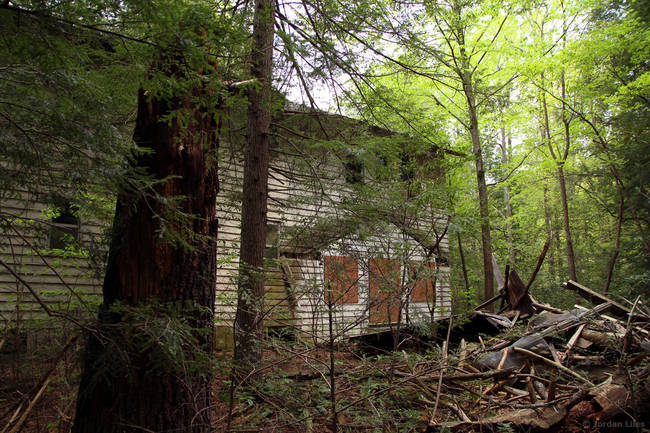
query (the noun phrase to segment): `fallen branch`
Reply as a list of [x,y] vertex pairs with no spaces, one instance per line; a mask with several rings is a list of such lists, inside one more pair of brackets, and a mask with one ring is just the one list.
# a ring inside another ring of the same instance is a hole
[[591,387],[595,386],[592,382],[575,372],[560,364],[545,357],[523,348],[513,346],[513,349],[516,351],[537,359],[544,362],[549,365],[554,367],[561,371],[566,373],[576,378]]
[[3,429],[0,433],[16,433],[21,430],[23,425],[31,411],[43,395],[61,361],[66,353],[78,338],[79,334],[76,334],[68,339],[66,344],[54,359],[54,364],[41,380],[35,388],[36,392],[26,408],[20,416],[16,422],[16,420],[22,408],[22,404],[18,406],[18,407]]
[[[503,379],[514,374],[516,368],[509,368],[507,369],[486,371],[488,372],[472,373],[444,376],[443,374],[442,381],[445,382],[468,381],[487,379]],[[440,376],[436,374],[435,376],[420,376],[419,380],[437,380]],[[396,372],[396,375],[403,377],[413,377],[413,375],[402,372]]]

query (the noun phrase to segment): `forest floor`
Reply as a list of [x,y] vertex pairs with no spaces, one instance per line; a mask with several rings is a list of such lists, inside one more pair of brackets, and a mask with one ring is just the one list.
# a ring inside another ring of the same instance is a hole
[[[331,397],[328,374],[330,352],[323,349],[308,349],[279,344],[273,350],[264,351],[265,365],[271,365],[263,372],[257,385],[237,389],[230,426],[231,431],[244,432],[332,432]],[[422,396],[404,376],[405,372],[429,362],[431,355],[400,352],[393,354],[368,356],[346,347],[341,347],[334,353],[336,369],[335,396],[338,410],[337,420],[339,431],[423,431],[431,418],[433,403]],[[39,349],[25,353],[9,355],[3,353],[1,363],[7,367],[0,370],[0,432],[22,403],[21,414],[34,398],[50,369],[54,368],[48,384],[28,414],[20,431],[24,433],[56,432],[67,433],[70,429],[74,410],[79,374],[78,361],[73,350],[62,362],[55,363]],[[215,420],[215,433],[227,430],[231,390],[228,371],[224,367],[215,381],[214,391],[216,395]],[[435,418],[440,421],[454,419],[454,413],[440,405]],[[472,397],[466,393],[453,396],[454,400],[465,406],[470,404]],[[474,416],[485,416],[495,414],[476,406]],[[231,354],[224,354],[222,359],[224,366]]]
[[[575,312],[535,313],[522,321],[518,312],[508,317],[479,311],[451,323],[443,321],[424,335],[405,328],[397,340],[390,331],[378,331],[368,336],[341,341],[332,352],[321,346],[314,347],[304,343],[270,339],[263,355],[263,366],[255,382],[231,387],[231,352],[220,352],[215,359],[214,406],[214,432],[298,432],[302,433],[341,432],[463,432],[478,431],[509,432],[643,432],[650,428],[650,357],[649,322],[624,322],[601,313],[612,306],[608,302]],[[37,344],[8,340],[0,355],[0,433],[69,432],[73,419],[79,375],[80,340],[45,334]],[[330,387],[332,357],[334,361],[334,393]],[[497,323],[490,332],[488,323]],[[396,349],[393,341],[402,341]]]
[[[523,431],[508,419],[520,423],[525,416],[543,419],[547,414],[542,404],[536,413],[526,413],[524,408],[534,406],[527,396],[508,395],[509,400],[495,395],[493,402],[480,397],[499,380],[492,379],[439,383],[440,352],[418,353],[406,350],[380,355],[368,355],[351,346],[341,346],[334,354],[336,369],[335,396],[337,411],[336,419],[338,431],[399,432],[445,431],[429,427],[447,422],[451,426],[463,420],[504,419],[497,425],[487,425],[482,431]],[[237,388],[234,405],[229,404],[231,392],[228,371],[224,368],[215,381],[214,391],[216,396],[214,432],[227,432],[229,413],[231,409],[230,432],[287,432],[316,433],[333,431],[331,397],[328,374],[330,352],[326,350],[301,348],[279,343],[275,348],[264,353],[265,369],[256,385]],[[79,373],[74,352],[58,364],[45,391],[30,411],[21,430],[25,433],[70,431]],[[25,355],[15,364],[5,358],[2,365],[8,365],[0,373],[0,430],[4,427],[19,403],[27,404],[34,396],[34,390],[42,385],[43,376],[54,365],[33,351],[31,356]],[[584,418],[575,417],[558,428],[547,430],[565,432],[644,431],[645,424],[621,424],[625,429],[603,428],[620,425],[594,422],[591,428]],[[579,394],[579,383],[564,383],[559,393]],[[460,376],[468,372],[457,365],[445,369],[445,375]],[[546,431],[538,426],[527,431]],[[225,353],[222,360],[224,364],[230,359]],[[593,377],[602,374],[593,369]],[[478,431],[471,428],[457,431]],[[437,408],[435,402],[440,389]],[[513,383],[510,392],[517,388]]]
[[[231,431],[318,432],[331,431],[331,401],[327,371],[330,353],[325,350],[301,348],[280,344],[275,348],[264,352],[264,362],[267,366],[256,385],[241,387],[236,390],[230,426]],[[74,410],[80,370],[76,353],[72,350],[62,362],[54,362],[45,352],[57,352],[50,349],[16,353],[4,353],[0,355],[0,427],[1,432],[15,413],[19,419],[32,402],[37,400],[28,413],[19,431],[24,433],[57,432],[65,433],[70,431]],[[337,350],[334,354],[336,361],[336,406],[341,407],[375,393],[372,397],[338,413],[337,420],[342,431],[404,431],[427,425],[427,404],[409,389],[398,385],[386,390],[388,382],[399,382],[401,377],[389,373],[403,363],[403,354],[368,358],[348,350]],[[225,366],[230,362],[231,353],[223,353],[213,389],[217,399],[214,414],[216,432],[226,431],[231,407],[229,403],[232,390],[229,384],[229,369]],[[46,375],[49,379],[44,387]]]

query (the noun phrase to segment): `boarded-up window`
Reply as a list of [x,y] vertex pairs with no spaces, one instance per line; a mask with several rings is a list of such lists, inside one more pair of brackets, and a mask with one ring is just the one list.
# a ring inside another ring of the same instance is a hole
[[428,302],[430,303],[435,301],[435,276],[434,271],[436,265],[432,262],[428,262],[424,263],[420,261],[414,261],[409,264],[409,275],[414,284],[411,293],[411,302]]
[[327,300],[337,304],[354,303],[358,303],[358,265],[356,259],[352,257],[338,256],[324,256],[324,272],[326,292],[328,296]]
[[401,292],[400,287],[400,264],[399,260],[379,258],[371,258],[369,261],[369,295],[370,299],[369,320],[371,324],[375,324],[391,322],[397,322],[399,313],[400,297]]

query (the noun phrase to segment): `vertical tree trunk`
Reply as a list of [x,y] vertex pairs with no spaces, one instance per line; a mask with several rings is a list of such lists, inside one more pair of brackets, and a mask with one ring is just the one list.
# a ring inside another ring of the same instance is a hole
[[[457,236],[459,251],[461,262],[463,278],[464,278],[465,288],[466,294],[469,294],[470,289],[466,264],[464,254],[460,233],[457,231]],[[434,316],[432,312],[431,318],[433,323]],[[468,309],[471,306],[467,305]]]
[[548,234],[548,236],[551,241],[548,254],[549,256],[549,273],[551,276],[554,283],[557,281],[557,268],[553,244],[554,232],[553,224],[553,220],[548,202],[548,188],[545,183],[543,191],[544,201],[544,209],[545,223]]
[[613,251],[608,264],[608,268],[605,286],[603,290],[603,294],[607,295],[608,293],[611,282],[613,275],[615,265],[620,249],[620,243],[622,224],[623,219],[624,201],[624,197],[622,193],[620,195],[618,211],[617,226],[615,243],[615,247]]
[[242,377],[252,372],[261,359],[261,343],[263,336],[264,270],[264,253],[266,238],[266,226],[271,106],[272,59],[274,30],[274,2],[270,0],[256,0],[254,17],[253,44],[251,52],[251,74],[260,82],[250,88],[248,96],[249,103],[247,133],[247,141],[245,150],[241,232],[239,279],[237,311],[235,322],[235,360],[238,372]]
[[488,197],[484,164],[482,152],[474,92],[469,73],[465,73],[463,81],[463,88],[468,104],[468,113],[469,117],[470,133],[473,145],[473,152],[475,160],[476,174],[478,189],[482,247],[484,279],[484,295],[485,299],[491,299],[494,295],[494,290],[492,260],[492,254]]
[[[484,286],[484,299],[491,299],[494,295],[494,277],[492,265],[492,253],[487,186],[485,178],[485,171],[479,132],[478,115],[475,97],[475,91],[472,81],[472,69],[465,48],[464,29],[460,23],[462,23],[460,5],[455,3],[454,7],[458,14],[458,26],[455,30],[455,36],[460,47],[460,57],[461,63],[457,73],[462,83],[463,91],[466,99],[469,123],[469,130],[473,146],[472,150],[475,160],[476,175],[479,200],[479,207],[483,262]],[[490,311],[493,306],[487,307]]]
[[[564,147],[563,154],[559,155],[553,147],[550,131],[550,124],[546,99],[543,91],[541,95],[541,100],[544,119],[544,137],[548,150],[556,165],[559,186],[560,190],[562,211],[563,211],[563,224],[565,236],[565,244],[567,251],[567,262],[571,279],[577,281],[573,243],[570,228],[570,222],[568,210],[568,203],[564,173],[563,167],[567,160],[570,147],[569,121],[566,117],[564,102],[562,108],[562,118],[564,129]],[[561,82],[562,88],[562,97],[564,100],[565,94],[564,76],[562,73],[562,78]],[[544,87],[544,73],[540,74],[542,85]]]
[[[510,200],[510,186],[505,182],[504,189],[504,199],[506,218],[506,232],[508,244],[508,248],[510,263],[513,267],[516,263],[516,259],[514,247],[514,243],[512,229],[512,220],[513,216],[512,207]],[[501,128],[501,136],[502,142],[501,151],[502,149],[501,161],[504,166],[510,162],[511,148],[511,139],[510,132],[508,132],[506,141],[505,128]]]
[[574,281],[577,281],[574,250],[572,237],[570,229],[570,222],[568,208],[568,202],[564,174],[562,164],[558,163],[557,168],[559,185],[561,196],[561,202],[563,214],[563,224],[565,236],[565,243],[567,251],[567,260],[570,278]]
[[494,296],[493,277],[493,272],[491,260],[492,253],[491,240],[488,197],[482,153],[479,140],[478,124],[474,113],[472,132],[473,150],[476,160],[476,172],[478,185],[479,203],[479,210],[481,222],[481,235],[483,259],[484,281],[484,295],[485,299],[489,299]]
[[[213,320],[216,277],[216,240],[218,225],[216,217],[216,197],[218,190],[218,176],[215,158],[218,145],[214,115],[197,108],[192,101],[206,94],[206,89],[196,89],[188,97],[167,99],[148,97],[146,90],[139,90],[138,111],[134,137],[139,146],[151,151],[134,159],[137,169],[146,171],[157,183],[147,191],[126,189],[118,195],[113,232],[103,289],[104,299],[99,315],[99,330],[90,336],[86,350],[73,431],[77,433],[164,431],[210,432],[211,382],[211,367],[200,363],[209,359],[214,349]],[[179,59],[169,58],[159,68],[172,77],[176,75]],[[173,241],[159,235],[169,229],[183,241]],[[173,197],[182,197],[172,210],[169,204]],[[180,220],[172,218],[181,212],[192,217]]]
[[[569,121],[567,117],[565,102],[562,102],[562,121],[564,128],[564,135],[565,145],[563,154],[560,160],[556,160],[563,212],[563,222],[565,234],[565,239],[567,251],[567,258],[570,276],[573,281],[578,281],[576,272],[575,257],[571,232],[565,179],[563,167],[567,160],[571,142],[570,138]],[[562,100],[565,101],[566,97],[566,92],[565,75],[563,70],[561,77],[561,82]]]

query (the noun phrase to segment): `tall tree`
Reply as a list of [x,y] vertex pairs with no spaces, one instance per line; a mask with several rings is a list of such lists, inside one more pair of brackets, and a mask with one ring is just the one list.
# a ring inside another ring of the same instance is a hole
[[[571,137],[570,124],[573,116],[568,111],[566,103],[567,99],[566,73],[562,65],[559,75],[560,95],[560,118],[563,136],[562,145],[556,149],[552,135],[552,128],[546,94],[547,89],[546,78],[544,72],[540,72],[541,102],[543,121],[544,141],[556,167],[561,203],[567,260],[569,276],[572,280],[577,281],[574,246],[571,229],[565,172],[565,168],[571,149]],[[548,54],[549,49],[545,41],[546,36],[545,31],[546,20],[544,16],[538,26],[542,49]],[[566,46],[566,37],[568,30],[564,10],[562,10],[562,26],[560,30],[560,36],[563,46]]]
[[[150,175],[157,182],[149,193],[127,189],[118,194],[112,240],[103,288],[104,302],[101,309],[99,333],[89,336],[73,432],[169,431],[210,432],[211,376],[209,368],[186,367],[185,361],[200,359],[192,350],[204,355],[211,354],[214,340],[212,315],[215,299],[217,221],[216,216],[216,200],[218,182],[215,152],[217,148],[215,115],[204,105],[207,97],[214,97],[210,88],[196,87],[185,95],[167,98],[161,95],[148,95],[148,89],[140,89],[138,96],[138,111],[133,140],[148,152],[135,158],[134,166]],[[180,51],[162,53],[153,68],[155,72],[171,79],[181,77],[183,56]],[[175,232],[176,241],[160,236],[161,232]],[[169,325],[168,335],[150,329]],[[170,210],[168,202],[178,200],[175,209]],[[208,76],[215,70],[211,67],[201,71]],[[149,325],[141,324],[139,320],[150,321]],[[121,361],[121,366],[107,364]]]
[[[462,96],[464,113],[458,112],[453,114],[456,120],[468,131],[472,145],[471,149],[474,159],[476,182],[478,193],[483,267],[484,297],[491,298],[494,294],[494,278],[492,264],[492,245],[490,223],[489,203],[481,128],[479,124],[480,106],[502,90],[515,76],[497,82],[493,77],[489,89],[481,88],[490,74],[486,61],[491,57],[493,62],[498,62],[496,54],[497,41],[509,16],[509,11],[498,13],[488,7],[485,11],[470,2],[462,0],[454,0],[447,3],[427,5],[427,14],[433,22],[440,38],[440,43],[432,47],[420,46],[422,52],[429,55],[440,65],[431,76],[436,88],[445,87]],[[486,21],[478,17],[484,13],[489,14],[490,19]],[[453,108],[459,102],[451,100],[447,105]],[[492,67],[497,73],[501,68],[497,63]],[[441,97],[434,94],[437,102],[442,105]],[[440,66],[452,74],[439,71]],[[481,41],[484,35],[489,42]],[[452,75],[452,80],[448,80],[448,75]]]
[[263,336],[264,274],[264,251],[266,243],[266,229],[271,113],[273,58],[273,46],[275,17],[273,0],[256,0],[255,5],[253,29],[253,41],[250,55],[251,75],[257,81],[249,89],[248,98],[249,104],[247,130],[247,140],[244,152],[244,175],[241,226],[240,263],[237,309],[235,321],[235,361],[241,374],[251,373],[261,360],[261,344]]
[[[139,176],[124,180],[117,197],[110,249],[103,286],[103,299],[96,328],[89,335],[83,359],[83,372],[78,394],[73,432],[212,431],[211,421],[214,332],[213,313],[215,300],[217,231],[216,200],[219,185],[217,171],[218,113],[224,79],[219,77],[212,50],[221,50],[221,41],[228,41],[230,20],[215,15],[212,3],[174,5],[146,4],[136,11],[148,16],[147,29],[157,35],[154,40],[142,39],[151,48],[152,60],[137,96],[137,115],[133,139],[138,149],[130,158],[131,170]],[[171,31],[157,33],[162,27]]]
[[[513,215],[513,211],[510,198],[511,194],[511,190],[510,185],[506,182],[503,189],[506,223],[506,232],[508,252],[510,263],[513,267],[516,263],[516,258],[514,246],[514,241],[512,225]],[[512,143],[511,134],[509,130],[506,137],[506,127],[500,127],[501,139],[499,146],[501,149],[501,163],[505,168],[509,165],[512,155]]]

